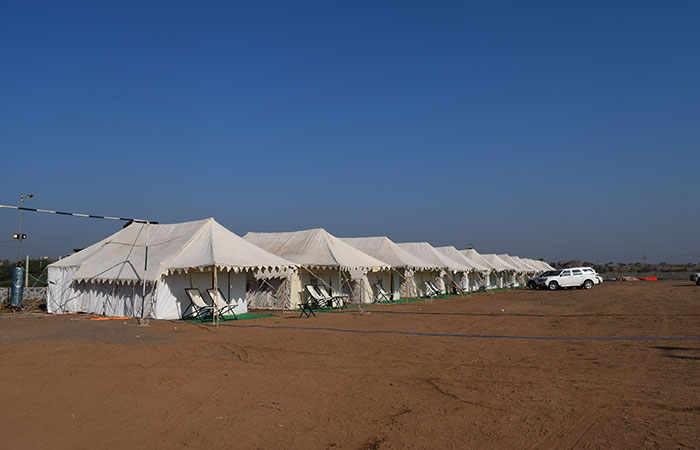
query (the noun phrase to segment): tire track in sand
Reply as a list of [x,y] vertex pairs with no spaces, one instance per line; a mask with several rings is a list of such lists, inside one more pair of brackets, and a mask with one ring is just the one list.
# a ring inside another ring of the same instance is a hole
[[[605,415],[610,408],[611,404],[598,404],[590,403],[581,410],[578,418],[571,421],[565,419],[556,426],[551,432],[547,434],[541,439],[533,444],[530,448],[535,449],[557,448],[560,449],[573,449],[596,423]],[[638,380],[641,374],[647,370],[650,366],[653,354],[646,350],[643,358],[632,372],[630,376],[621,381],[622,386],[629,384],[629,380]],[[661,323],[664,332],[667,332],[669,328],[668,318],[660,313]]]

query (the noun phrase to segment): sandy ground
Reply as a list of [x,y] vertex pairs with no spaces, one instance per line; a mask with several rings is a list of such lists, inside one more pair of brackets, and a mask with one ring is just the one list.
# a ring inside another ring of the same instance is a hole
[[[687,282],[606,283],[589,291],[508,291],[399,305],[376,305],[357,311],[321,313],[313,319],[300,319],[293,315],[226,323],[218,329],[205,325],[153,320],[149,327],[138,327],[134,320],[93,321],[83,316],[51,316],[39,314],[0,314],[0,444],[3,448],[130,449],[175,448],[334,448],[369,449],[384,448],[700,448],[700,288]],[[664,339],[594,339],[611,337]]]

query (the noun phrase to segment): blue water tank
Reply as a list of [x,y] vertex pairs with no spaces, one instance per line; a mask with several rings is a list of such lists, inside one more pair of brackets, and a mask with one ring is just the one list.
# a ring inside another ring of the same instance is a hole
[[14,267],[12,270],[12,281],[10,301],[10,306],[16,308],[22,308],[23,292],[24,270],[22,267]]

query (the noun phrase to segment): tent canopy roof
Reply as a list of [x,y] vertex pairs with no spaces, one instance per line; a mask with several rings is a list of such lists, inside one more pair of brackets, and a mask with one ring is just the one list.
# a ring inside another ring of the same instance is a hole
[[[257,269],[282,271],[295,264],[260,248],[241,238],[216,222],[213,218],[196,221],[171,224],[152,224],[134,223],[103,240],[83,250],[52,264],[52,267],[78,267],[74,279],[78,281],[137,282],[144,280],[154,282],[164,275],[174,272],[208,268],[215,266],[222,270],[244,271]],[[144,275],[144,266],[147,240],[148,242],[148,266]]]
[[249,232],[243,237],[248,241],[270,252],[283,257],[300,265],[311,268],[338,268],[346,270],[360,270],[381,269],[386,270],[390,269],[390,264],[373,257],[342,241],[321,228],[289,232]]
[[555,270],[555,268],[546,262],[545,261],[541,261],[545,270],[549,271],[551,270]]
[[483,254],[482,257],[499,270],[508,271],[520,271],[522,270],[512,264],[505,261],[496,254]]
[[520,265],[525,271],[532,272],[532,271],[536,272],[540,271],[540,269],[530,264],[524,259],[517,256],[511,256],[511,260],[512,259]]
[[473,248],[464,250],[459,251],[473,261],[477,262],[482,265],[487,267],[491,270],[503,270],[498,268],[488,261],[474,249]]
[[400,268],[405,268],[421,270],[427,270],[439,268],[405,250],[392,241],[387,237],[382,236],[380,237],[371,237],[339,238],[344,242],[365,253],[389,264],[393,267]]
[[445,255],[426,242],[413,242],[411,243],[396,243],[399,247],[409,252],[427,262],[438,267],[447,268],[454,271],[463,272],[468,272],[474,269]]
[[516,261],[514,258],[507,254],[501,254],[497,255],[500,259],[512,266],[519,272],[526,272],[530,270],[530,269],[523,265],[523,263],[519,261]]
[[542,261],[535,260],[530,258],[520,258],[532,267],[536,268],[538,271],[549,270],[549,269],[544,268],[544,265]]
[[474,270],[483,271],[490,271],[491,269],[489,266],[482,264],[471,259],[464,254],[460,252],[453,246],[445,246],[443,247],[436,247],[436,251],[437,250],[446,256],[467,266],[470,267]]

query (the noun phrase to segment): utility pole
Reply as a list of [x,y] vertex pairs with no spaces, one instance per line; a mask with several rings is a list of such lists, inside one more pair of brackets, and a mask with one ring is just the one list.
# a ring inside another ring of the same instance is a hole
[[22,241],[27,237],[22,234],[22,209],[25,199],[30,199],[35,196],[32,194],[21,194],[20,199],[19,222],[19,234],[15,236],[18,241],[18,248],[17,265],[21,267],[21,251]]

